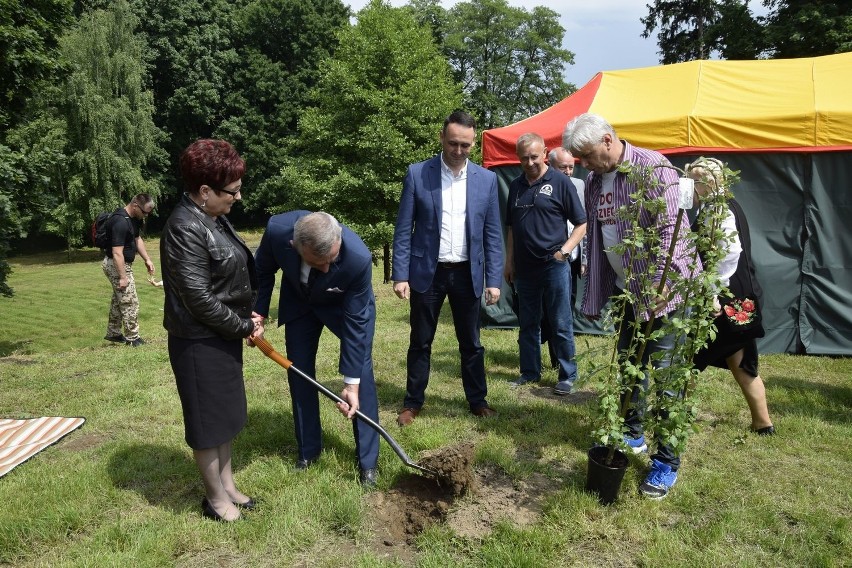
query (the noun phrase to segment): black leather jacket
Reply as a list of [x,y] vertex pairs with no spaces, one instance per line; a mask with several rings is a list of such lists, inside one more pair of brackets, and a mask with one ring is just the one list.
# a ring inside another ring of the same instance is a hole
[[[250,316],[257,296],[257,283],[253,255],[224,216],[219,216],[219,223],[205,213],[185,194],[166,222],[160,243],[161,263],[165,294],[164,325],[169,334],[183,338],[192,339],[220,336],[227,339],[243,338],[250,335],[254,327]],[[229,231],[242,246],[247,262],[243,264],[233,241],[224,232]]]

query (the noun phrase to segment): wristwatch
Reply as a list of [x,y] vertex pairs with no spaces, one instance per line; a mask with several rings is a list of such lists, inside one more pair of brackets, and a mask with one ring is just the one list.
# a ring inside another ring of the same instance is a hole
[[562,254],[563,258],[563,259],[567,259],[569,257],[570,251],[566,252],[566,251],[560,248],[559,252]]

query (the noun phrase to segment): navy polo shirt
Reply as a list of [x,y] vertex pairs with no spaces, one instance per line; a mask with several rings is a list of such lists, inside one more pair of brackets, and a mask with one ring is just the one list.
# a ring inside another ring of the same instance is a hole
[[512,228],[514,248],[514,261],[516,269],[531,269],[543,267],[564,244],[568,238],[566,221],[570,221],[574,226],[586,223],[586,215],[570,177],[549,166],[543,176],[530,185],[523,173],[511,182],[506,212],[506,225]]

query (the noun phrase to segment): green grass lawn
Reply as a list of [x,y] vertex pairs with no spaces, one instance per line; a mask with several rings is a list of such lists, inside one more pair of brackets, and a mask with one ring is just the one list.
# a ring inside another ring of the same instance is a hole
[[[322,400],[326,452],[307,473],[294,470],[295,443],[288,391],[283,370],[257,350],[248,348],[244,358],[250,422],[234,443],[236,478],[244,491],[263,500],[261,508],[234,525],[217,524],[200,517],[201,482],[184,439],[181,412],[168,359],[162,320],[162,291],[139,279],[142,335],[149,344],[135,349],[103,342],[110,291],[96,250],[75,251],[69,263],[64,252],[12,258],[14,298],[0,298],[0,417],[85,416],[86,425],[0,479],[0,566],[422,566],[426,567],[659,566],[852,566],[852,383],[852,361],[843,358],[767,355],[760,359],[777,436],[764,439],[749,433],[748,408],[729,373],[711,369],[700,376],[698,430],[690,440],[677,484],[666,501],[645,501],[635,491],[645,472],[645,458],[632,460],[618,502],[605,508],[583,490],[593,392],[572,401],[510,388],[507,382],[517,376],[517,331],[483,330],[491,405],[500,411],[498,419],[480,420],[470,417],[460,385],[457,350],[446,306],[433,350],[433,364],[425,414],[403,431],[393,422],[404,395],[408,308],[374,270],[378,317],[374,354],[382,423],[415,460],[419,453],[464,441],[475,441],[477,466],[501,469],[517,483],[543,475],[551,487],[539,495],[541,514],[532,526],[519,527],[509,515],[481,538],[462,537],[445,525],[435,525],[416,538],[408,556],[396,558],[370,547],[370,512],[365,492],[358,486],[351,428],[328,400]],[[316,377],[339,392],[336,340],[324,336]],[[388,492],[408,469],[382,441],[379,492]],[[609,339],[580,335],[577,352],[583,353]],[[283,352],[282,331],[269,328],[266,336]],[[151,239],[147,246],[158,266],[158,241]],[[555,372],[548,370],[544,385],[555,384]],[[257,245],[260,233],[249,233],[248,240]]]

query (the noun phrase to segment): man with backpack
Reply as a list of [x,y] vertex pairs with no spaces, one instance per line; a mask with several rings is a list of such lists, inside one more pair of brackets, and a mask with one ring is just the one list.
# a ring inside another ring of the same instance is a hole
[[96,244],[100,246],[104,256],[102,267],[113,288],[107,331],[104,340],[126,344],[135,348],[145,343],[139,335],[138,317],[139,305],[132,268],[137,252],[143,259],[149,274],[153,276],[155,269],[140,234],[140,230],[143,220],[153,211],[154,203],[150,195],[143,193],[137,195],[125,206],[108,215],[105,219],[96,221],[96,225],[103,223],[101,227],[96,227]]

